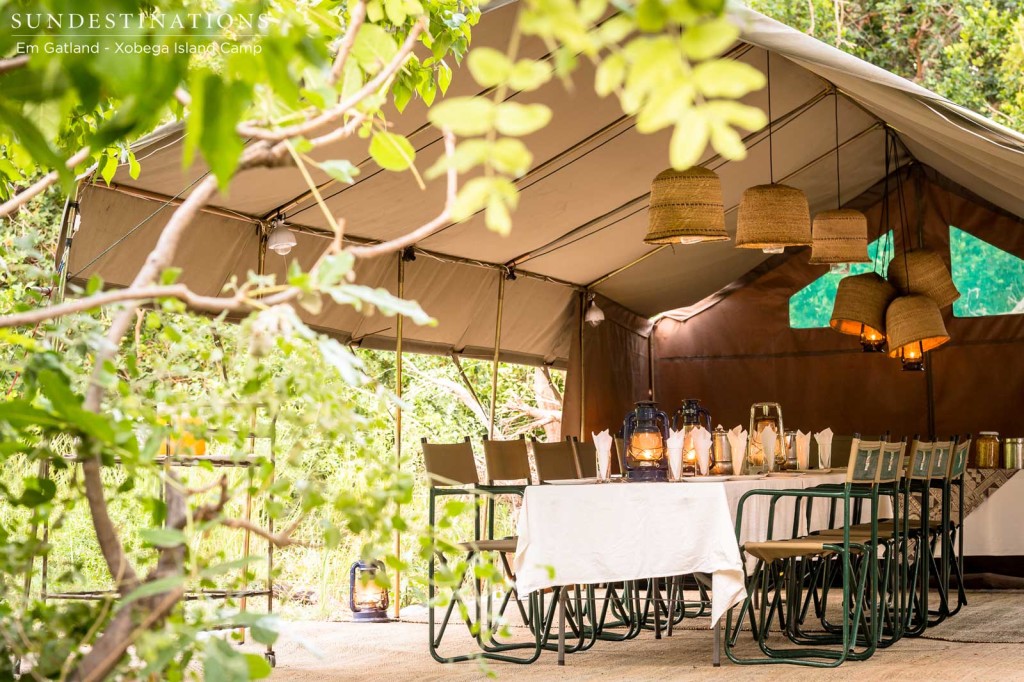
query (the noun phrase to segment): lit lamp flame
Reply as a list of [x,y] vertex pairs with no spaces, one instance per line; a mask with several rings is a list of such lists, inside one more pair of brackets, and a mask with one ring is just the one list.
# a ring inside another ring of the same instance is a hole
[[633,434],[630,441],[629,454],[635,460],[649,462],[658,462],[664,455],[664,448],[662,436],[659,432],[639,432]]
[[864,352],[883,352],[886,339],[885,335],[877,330],[863,324],[861,328],[860,341]]

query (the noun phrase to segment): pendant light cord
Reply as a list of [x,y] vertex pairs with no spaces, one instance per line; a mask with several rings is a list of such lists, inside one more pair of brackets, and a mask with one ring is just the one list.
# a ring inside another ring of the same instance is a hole
[[836,166],[837,202],[837,209],[842,209],[840,171],[840,155],[839,132],[839,123],[838,110],[839,94],[837,89],[833,85],[834,102],[835,132]]
[[766,69],[767,91],[768,125],[769,160],[770,180],[770,184],[774,185],[773,145],[772,134],[772,99],[771,76],[771,51],[766,51]]
[[[890,231],[888,228],[890,216],[889,209],[889,187],[890,165],[891,158],[890,153],[890,134],[889,127],[884,127],[884,160],[883,199],[880,219],[875,241],[876,251],[873,269],[877,274],[882,275],[882,267],[885,256],[888,252]],[[886,239],[883,253],[879,255],[878,245],[881,240],[884,229]]]

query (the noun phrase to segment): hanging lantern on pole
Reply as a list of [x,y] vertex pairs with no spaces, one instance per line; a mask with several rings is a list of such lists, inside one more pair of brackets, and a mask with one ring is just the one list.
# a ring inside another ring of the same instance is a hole
[[685,171],[666,170],[658,174],[652,183],[649,212],[649,229],[644,241],[649,244],[690,244],[713,241],[725,241],[730,238],[725,228],[725,215],[720,178],[715,172],[699,167],[694,167]]
[[930,297],[918,294],[913,294],[895,298],[890,304],[886,312],[886,330],[890,357],[901,359],[905,371],[919,371],[924,369],[924,353],[935,349],[949,341],[949,336],[946,330],[938,305]]

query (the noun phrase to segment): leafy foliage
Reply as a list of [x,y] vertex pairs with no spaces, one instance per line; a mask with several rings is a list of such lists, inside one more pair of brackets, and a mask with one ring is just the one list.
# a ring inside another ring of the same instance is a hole
[[1024,259],[996,247],[954,226],[950,226],[951,276],[962,297],[953,303],[954,315],[958,317],[981,317],[995,315],[1024,313]]

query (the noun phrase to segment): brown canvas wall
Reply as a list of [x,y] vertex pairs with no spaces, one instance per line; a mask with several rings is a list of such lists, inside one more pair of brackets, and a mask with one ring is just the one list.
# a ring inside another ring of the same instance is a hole
[[[827,271],[824,266],[809,266],[805,249],[708,310],[684,322],[660,320],[655,333],[656,394],[663,406],[675,406],[683,398],[701,398],[716,420],[727,426],[748,422],[750,403],[761,400],[782,402],[787,428],[818,429],[829,426],[838,433],[877,434],[888,430],[900,436],[928,432],[929,378],[926,373],[900,372],[899,363],[880,354],[863,354],[855,337],[841,335],[826,329],[790,329],[788,321],[788,297]],[[940,435],[994,429],[1005,435],[1024,435],[1024,315],[956,319],[948,308],[942,312],[952,341],[929,356],[935,426]],[[949,225],[953,225],[1014,254],[1024,256],[1024,223],[998,212],[924,168],[916,168],[905,189],[914,239],[919,228],[927,246],[942,253],[948,264]],[[850,203],[874,202],[866,211],[874,235],[882,213],[877,189]]]

